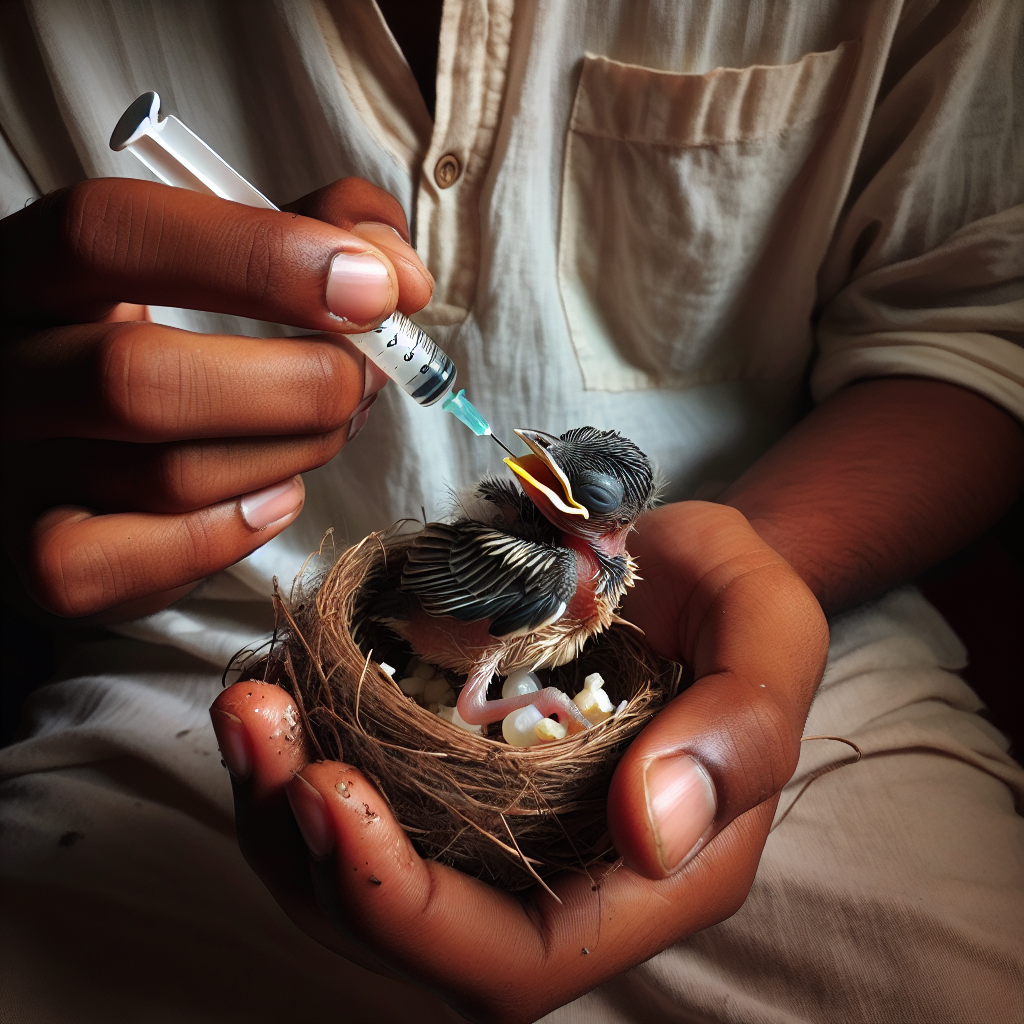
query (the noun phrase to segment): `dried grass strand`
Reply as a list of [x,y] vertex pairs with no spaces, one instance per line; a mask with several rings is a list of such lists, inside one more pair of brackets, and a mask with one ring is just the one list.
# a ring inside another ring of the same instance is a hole
[[822,767],[814,771],[800,789],[782,814],[769,830],[769,835],[779,827],[788,816],[797,803],[813,783],[825,775],[840,768],[856,764],[862,759],[863,755],[861,748],[852,741],[842,737],[827,735],[807,736],[801,739],[800,743],[822,740],[829,740],[842,743],[852,748],[856,754],[852,760],[848,758]]

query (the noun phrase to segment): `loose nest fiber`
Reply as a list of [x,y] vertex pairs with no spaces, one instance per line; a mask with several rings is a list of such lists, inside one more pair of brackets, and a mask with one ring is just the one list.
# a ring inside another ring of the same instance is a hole
[[[380,790],[421,854],[510,890],[522,889],[559,870],[587,871],[600,862],[611,863],[617,858],[606,826],[605,803],[612,772],[628,744],[658,710],[681,690],[682,668],[653,655],[637,631],[619,625],[590,640],[576,661],[538,675],[574,696],[589,673],[600,671],[613,704],[629,702],[615,718],[562,741],[525,748],[509,747],[501,737],[500,723],[489,727],[491,738],[468,733],[407,698],[379,663],[395,666],[397,680],[413,653],[406,643],[365,613],[375,592],[400,576],[411,535],[373,534],[343,553],[329,570],[298,582],[289,601],[275,594],[279,626],[270,655],[238,666],[250,676],[276,682],[292,693],[316,757],[349,762],[369,777]],[[456,691],[465,679],[446,673]]]

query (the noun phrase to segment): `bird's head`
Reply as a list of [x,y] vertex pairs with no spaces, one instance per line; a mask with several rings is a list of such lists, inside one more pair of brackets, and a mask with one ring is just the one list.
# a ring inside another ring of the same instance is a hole
[[514,431],[531,450],[527,455],[504,459],[525,492],[547,519],[562,531],[579,537],[608,554],[621,554],[625,548],[625,540],[638,516],[654,504],[655,490],[654,476],[650,461],[635,443],[615,432],[585,426],[572,429],[557,437],[537,430],[519,429]]

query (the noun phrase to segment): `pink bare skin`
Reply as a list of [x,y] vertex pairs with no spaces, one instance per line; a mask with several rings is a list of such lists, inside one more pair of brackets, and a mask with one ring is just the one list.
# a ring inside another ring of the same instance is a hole
[[512,712],[530,705],[535,705],[544,717],[556,716],[560,724],[565,725],[571,734],[583,731],[591,726],[576,705],[564,692],[555,687],[547,687],[541,690],[513,697],[487,700],[487,690],[494,673],[494,666],[489,664],[471,673],[458,698],[457,707],[459,714],[467,723],[478,725],[499,721]]
[[[627,866],[604,879],[597,900],[587,879],[567,875],[550,881],[561,904],[537,887],[515,897],[419,857],[377,793],[356,769],[341,763],[305,764],[300,746],[268,737],[246,710],[253,684],[231,686],[214,704],[214,723],[233,778],[240,843],[250,863],[299,926],[346,958],[418,982],[473,1020],[530,1022],[673,943],[736,912],[750,889],[780,791],[796,765],[803,723],[824,665],[829,637],[823,613],[847,607],[912,576],[959,549],[999,517],[1021,488],[1024,433],[1007,414],[978,395],[951,385],[911,378],[852,384],[809,415],[730,488],[726,505],[692,502],[670,505],[644,516],[630,545],[644,575],[623,609],[659,653],[691,664],[697,681],[646,728],[619,763],[608,798],[609,825]],[[670,823],[651,816],[659,780],[692,759],[713,788],[710,806],[693,786]],[[282,713],[290,700],[283,691],[260,683],[257,692]]]
[[450,616],[435,617],[418,608],[405,625],[405,633],[418,655],[429,663],[442,665],[448,663],[453,651],[462,652],[462,658],[477,662],[476,668],[470,673],[460,693],[457,706],[461,717],[469,724],[481,725],[502,720],[508,713],[534,703],[544,716],[557,715],[559,722],[575,733],[591,725],[564,692],[553,687],[519,697],[487,700],[487,690],[497,670],[502,652],[495,637],[489,633],[490,619],[465,622]]
[[476,663],[460,693],[457,706],[461,717],[470,724],[481,725],[501,720],[508,714],[529,704],[536,704],[544,716],[557,715],[559,722],[575,732],[588,728],[590,724],[572,701],[560,690],[550,687],[538,692],[517,697],[488,701],[487,690],[498,668],[502,652],[499,640],[489,633],[490,619],[465,622],[450,616],[435,617],[418,608],[405,625],[405,633],[418,655],[428,662],[437,665],[449,664],[453,651],[461,652],[461,658]]

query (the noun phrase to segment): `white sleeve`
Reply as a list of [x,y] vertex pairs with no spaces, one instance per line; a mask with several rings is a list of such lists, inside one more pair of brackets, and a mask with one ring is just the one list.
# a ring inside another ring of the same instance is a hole
[[26,170],[10,146],[4,134],[0,131],[0,218],[8,216],[23,208],[27,203],[39,197],[40,193]]
[[818,353],[810,384],[817,402],[855,379],[910,374],[947,381],[978,391],[1024,421],[1024,61],[1024,7],[1015,0],[973,3],[964,13],[958,4],[945,7],[946,26],[926,18],[895,41],[889,67],[864,145],[850,199],[821,273],[823,302],[817,331]]

